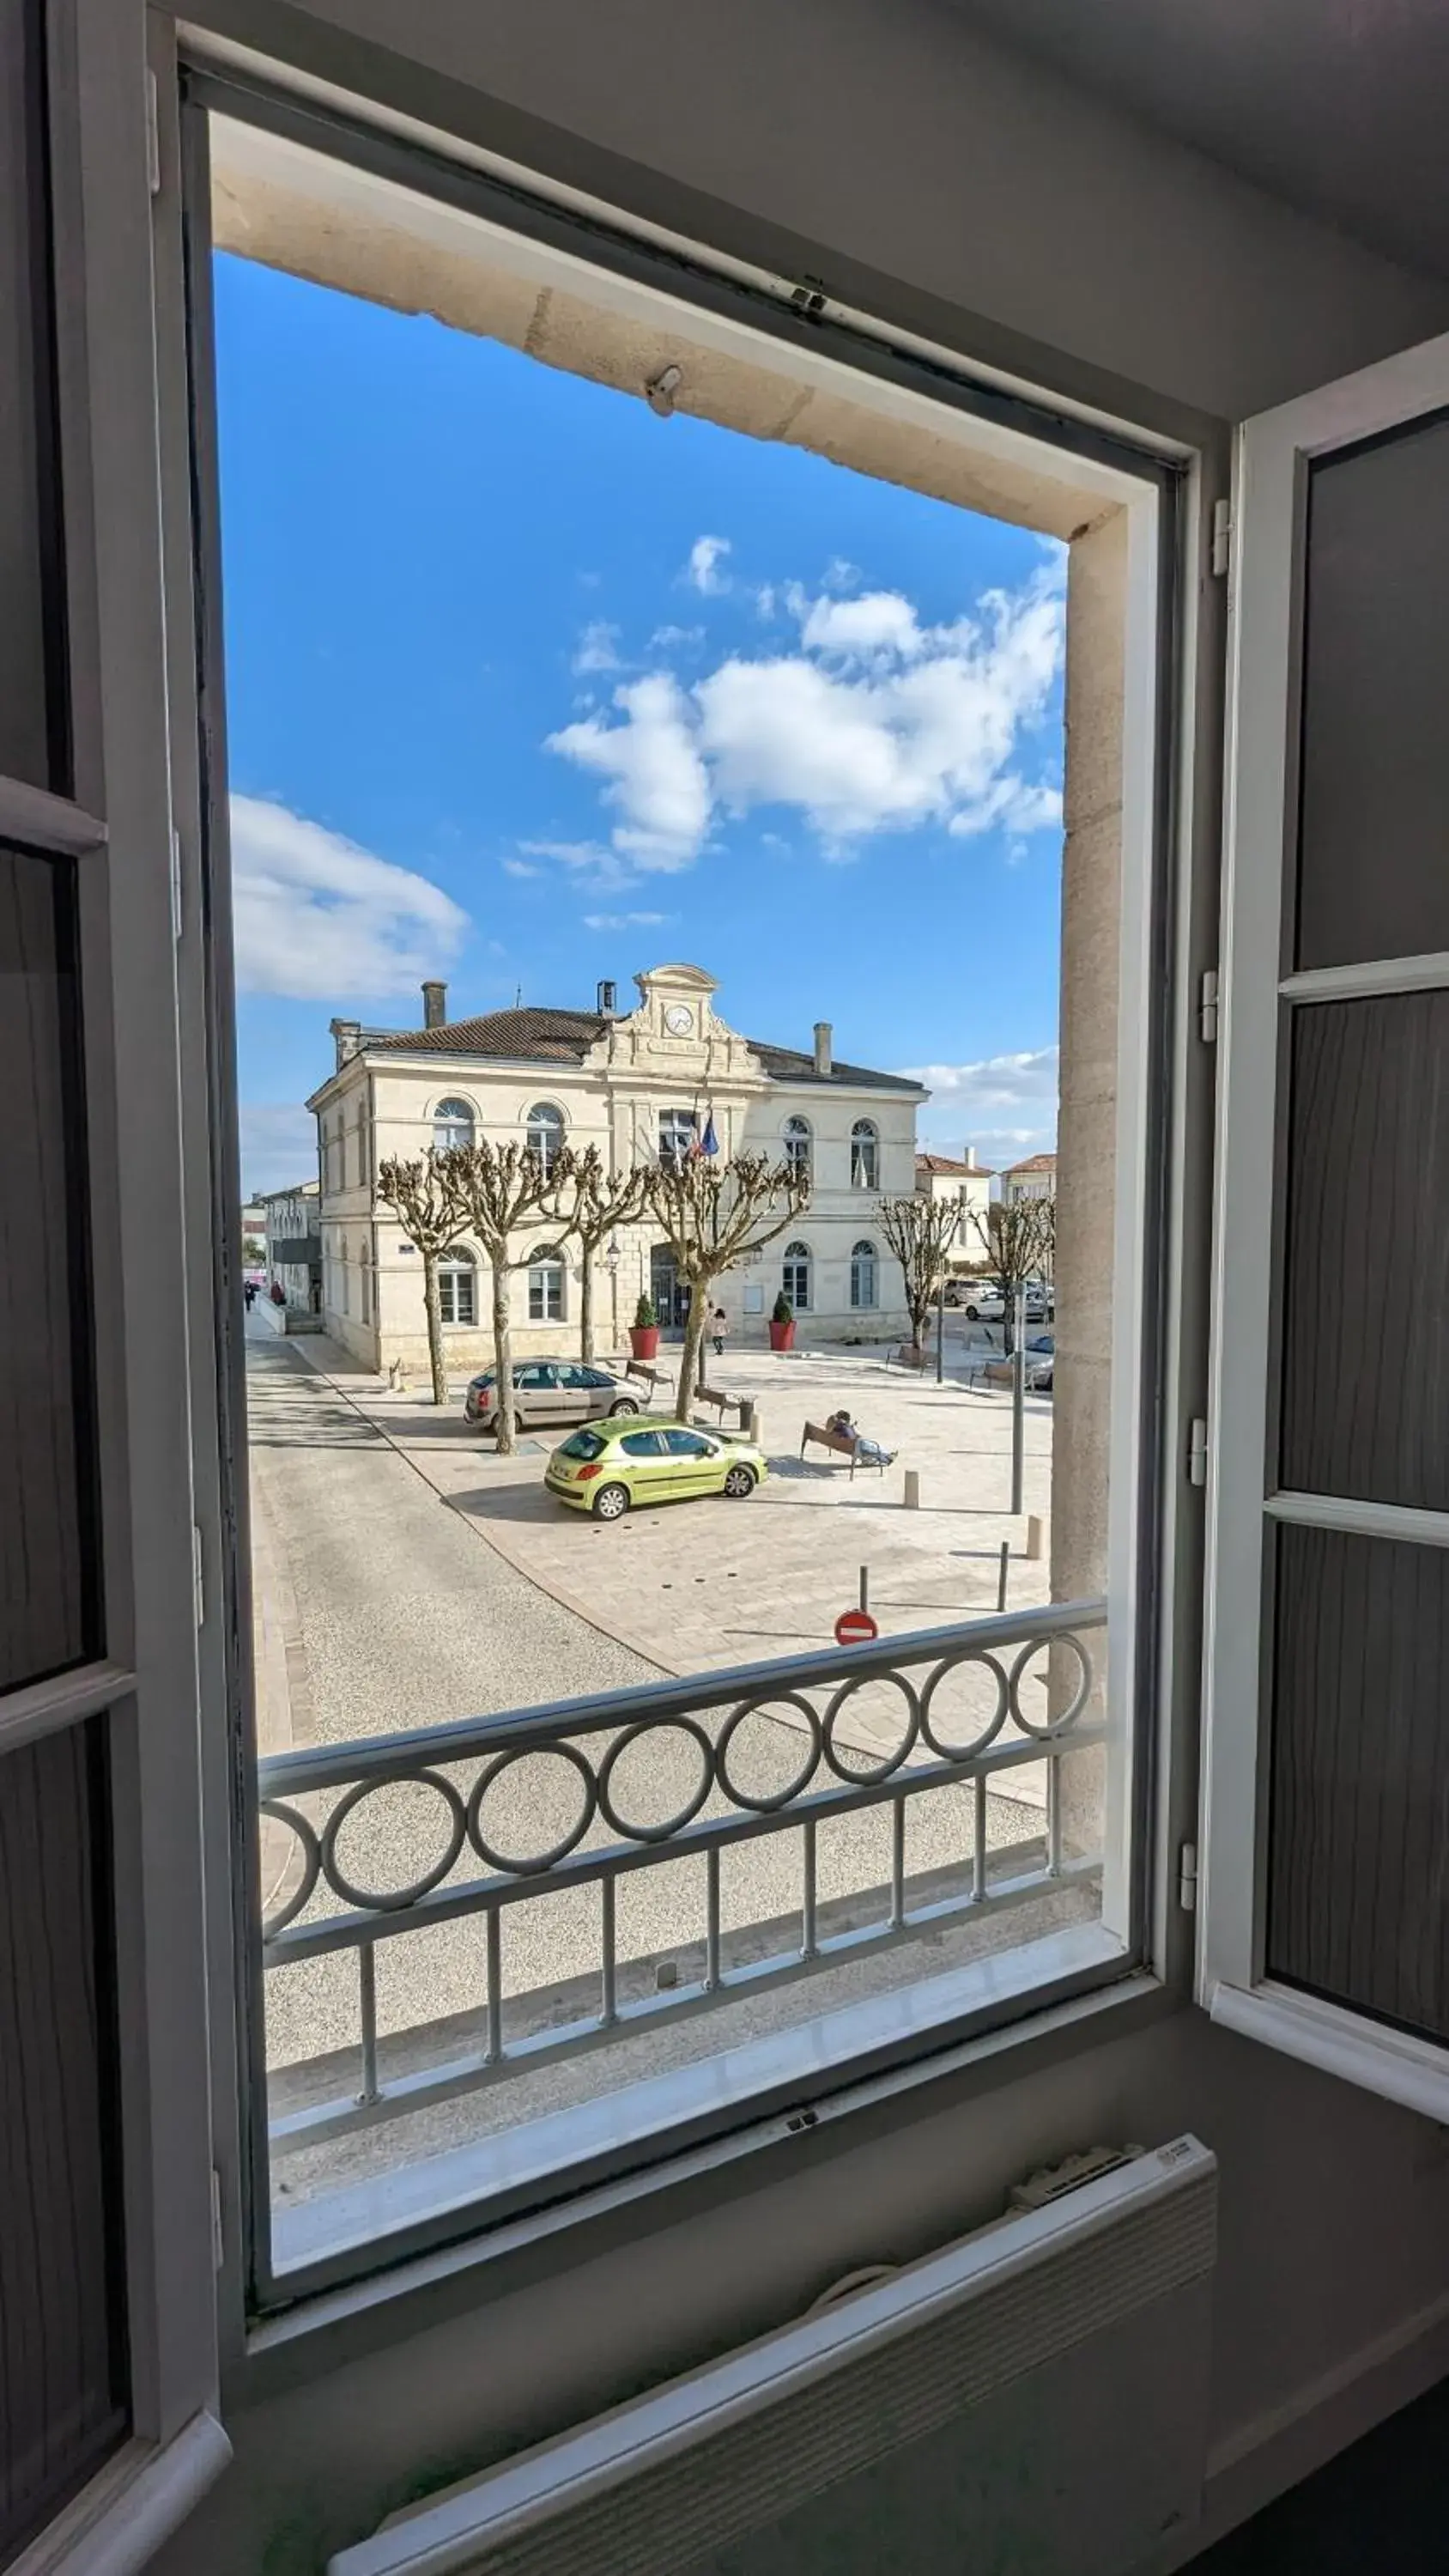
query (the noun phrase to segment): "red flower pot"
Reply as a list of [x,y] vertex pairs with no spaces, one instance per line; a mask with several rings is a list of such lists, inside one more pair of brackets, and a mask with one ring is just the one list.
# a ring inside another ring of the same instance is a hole
[[657,1324],[649,1327],[633,1326],[628,1328],[632,1358],[645,1363],[657,1357],[659,1342],[659,1328]]
[[776,1352],[787,1352],[793,1349],[795,1337],[795,1322],[793,1318],[786,1322],[769,1321],[770,1348]]

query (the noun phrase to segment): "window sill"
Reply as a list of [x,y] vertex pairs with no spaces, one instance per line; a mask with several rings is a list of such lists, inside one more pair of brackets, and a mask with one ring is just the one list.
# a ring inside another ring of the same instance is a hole
[[1353,2011],[1273,1983],[1246,1990],[1220,1982],[1213,1987],[1208,2006],[1213,2021],[1334,2076],[1396,2102],[1440,2124],[1449,2126],[1449,2050],[1374,2022]]
[[[802,2158],[814,2166],[926,2116],[1019,2082],[1185,2008],[1185,1997],[1149,1972],[1131,1969],[1113,1937],[1092,1926],[1049,1937],[1061,1975],[1083,1989],[1057,1998],[1044,1990],[1039,2008],[1002,2026],[963,2034],[943,2027],[932,2049],[923,1988],[915,1989],[911,2016],[920,2053],[905,2062],[872,2066],[863,2048],[854,2066],[834,2068],[838,2089],[812,2101],[798,2068],[782,2107],[759,2097],[760,2071],[752,2070],[760,2114],[724,2136],[693,2144],[683,2135],[642,2169],[593,2183],[585,2170],[552,2177],[559,2197],[512,2220],[502,2216],[467,2239],[407,2258],[404,2243],[389,2269],[334,2289],[310,2289],[298,2275],[298,2304],[253,2326],[228,2377],[228,2402],[251,2404],[492,2302],[799,2169]],[[1009,1971],[1020,1952],[992,1960],[1001,2010]],[[1020,1973],[1020,1994],[1042,1987],[1042,1958]],[[810,2071],[817,2087],[823,2078],[817,2032]],[[436,2176],[428,2205],[436,2219]]]
[[161,2548],[181,2527],[230,2462],[233,2449],[218,2420],[203,2409],[164,2445],[132,2439],[11,2566],[8,2576],[139,2576]]

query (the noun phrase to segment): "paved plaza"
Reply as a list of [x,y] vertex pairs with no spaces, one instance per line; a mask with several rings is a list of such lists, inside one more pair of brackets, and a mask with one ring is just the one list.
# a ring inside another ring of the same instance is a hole
[[[247,1344],[257,1603],[259,1728],[264,1750],[310,1740],[335,1742],[805,1651],[829,1642],[836,1613],[856,1599],[862,1564],[883,1634],[904,1633],[995,1608],[1001,1540],[1011,1540],[1008,1604],[1023,1607],[1046,1598],[1047,1563],[1025,1557],[1025,1522],[1009,1518],[1010,1399],[887,1370],[883,1354],[739,1355],[717,1369],[721,1385],[756,1404],[773,1474],[753,1498],[665,1505],[602,1528],[551,1503],[540,1482],[553,1434],[529,1434],[511,1461],[463,1422],[460,1387],[448,1412],[385,1388],[320,1336],[286,1341],[253,1329]],[[384,2036],[465,2024],[481,2005],[482,1927],[464,1920],[386,1941],[379,1954],[378,2026]],[[580,1889],[510,1913],[503,1980],[511,2011],[556,2013],[598,1974],[597,1892]],[[357,1966],[345,1953],[268,1977],[268,2059],[278,2069],[316,2060],[323,2090],[350,2089],[337,2057],[358,2039]],[[681,1861],[638,1873],[620,1893],[620,1949],[624,1960],[687,1959],[704,1921],[701,1864]],[[344,1830],[347,1868],[377,1887],[410,1880],[432,1851],[440,1819],[426,1791],[402,1786],[370,1802]],[[799,1836],[789,1832],[737,1847],[724,1881],[723,1925],[736,1946],[774,1939],[799,1903]],[[838,1818],[820,1838],[820,1902],[844,1923],[869,1914],[889,1871],[886,1810]],[[490,1814],[495,1838],[537,1848],[571,1815],[577,1787],[559,1759],[543,1755],[501,1785]],[[970,1843],[970,1791],[957,1787],[911,1801],[907,1871],[918,1885],[959,1868]],[[798,1454],[801,1424],[842,1404],[900,1457],[882,1479]],[[631,1812],[665,1814],[690,1795],[688,1740],[654,1737],[618,1767]],[[1003,1853],[1040,1837],[1042,1781],[1037,1766],[1012,1776],[1013,1796],[988,1798],[988,1847]],[[798,1769],[798,1735],[762,1716],[741,1748],[760,1785]],[[1045,1518],[1049,1496],[1050,1402],[1028,1402],[1026,1506]],[[865,1756],[899,1723],[899,1704],[882,1683],[878,1707],[864,1701],[854,1731]],[[284,1878],[289,1838],[274,1826],[263,1845],[264,1884]],[[851,1973],[891,1982],[918,1970],[884,1950]],[[813,2008],[798,1985],[755,2006],[755,2019]],[[597,2083],[601,2068],[556,2075],[552,2089]],[[905,1468],[920,1475],[921,1508],[903,1507]],[[976,1928],[996,1942],[1016,1936],[998,1920]],[[710,2042],[696,2022],[689,2052]]]

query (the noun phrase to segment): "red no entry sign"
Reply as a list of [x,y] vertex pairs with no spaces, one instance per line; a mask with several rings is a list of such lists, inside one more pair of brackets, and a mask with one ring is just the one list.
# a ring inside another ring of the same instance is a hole
[[863,1644],[874,1641],[879,1635],[877,1623],[867,1611],[854,1607],[842,1613],[836,1621],[834,1632],[836,1640],[840,1645]]

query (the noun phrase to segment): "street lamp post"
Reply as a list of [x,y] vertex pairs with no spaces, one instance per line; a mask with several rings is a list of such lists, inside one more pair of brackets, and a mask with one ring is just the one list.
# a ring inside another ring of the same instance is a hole
[[621,1349],[618,1304],[618,1279],[621,1257],[621,1249],[616,1235],[611,1235],[605,1254],[605,1264],[609,1272],[611,1289],[611,1349],[616,1357]]

